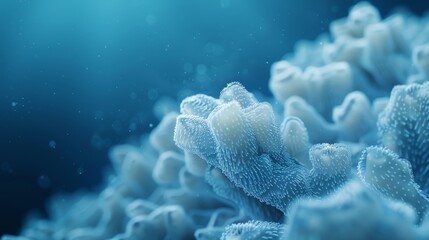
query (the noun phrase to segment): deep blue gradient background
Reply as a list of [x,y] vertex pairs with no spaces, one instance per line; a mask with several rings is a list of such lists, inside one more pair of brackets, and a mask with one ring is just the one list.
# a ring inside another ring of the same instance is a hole
[[[247,88],[268,94],[269,69],[271,64],[293,49],[294,42],[301,39],[315,39],[320,33],[328,31],[329,24],[332,20],[346,16],[349,7],[358,1],[342,0],[305,0],[301,1],[281,0],[264,1],[254,0],[217,0],[209,1],[187,0],[55,0],[0,0],[0,233],[17,233],[27,212],[33,209],[42,210],[48,197],[57,192],[70,192],[80,188],[94,189],[103,182],[103,171],[108,165],[107,150],[110,145],[135,140],[158,122],[152,112],[152,106],[158,97],[166,95],[178,99],[192,92],[202,92],[216,96],[226,82],[241,81]],[[404,6],[419,15],[429,8],[429,3],[420,0],[396,1],[379,1],[372,1],[385,17],[395,6]]]

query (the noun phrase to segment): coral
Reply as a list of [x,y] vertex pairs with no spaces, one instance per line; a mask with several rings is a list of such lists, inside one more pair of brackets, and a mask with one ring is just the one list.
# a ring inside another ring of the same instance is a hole
[[125,233],[115,237],[111,240],[123,240],[146,239],[189,239],[192,235],[192,226],[191,221],[182,207],[175,205],[160,207],[149,214],[144,214],[133,217],[128,223]]
[[381,143],[387,148],[396,153],[402,158],[407,159],[411,164],[412,170],[416,183],[418,183],[427,196],[429,193],[429,121],[429,84],[425,83],[421,85],[414,84],[403,86],[398,86],[393,89],[389,102],[385,109],[380,115],[378,122],[378,126]]
[[415,82],[422,83],[429,80],[429,44],[427,44],[416,47],[413,52],[413,62],[417,69],[418,73],[415,75],[410,77],[409,82]]
[[157,127],[138,144],[119,145],[112,148],[109,155],[113,168],[100,192],[59,195],[53,198],[48,208],[49,220],[30,215],[20,237],[4,235],[1,240],[82,240],[193,239],[429,239],[429,82],[429,19],[415,17],[401,11],[383,20],[375,7],[364,1],[351,8],[348,17],[332,22],[329,34],[321,35],[316,42],[304,41],[298,43],[294,54],[289,54],[272,66],[269,86],[275,98],[261,97],[248,91],[238,82],[229,83],[217,98],[201,94],[186,97],[178,107],[174,100],[162,99],[153,108],[160,121]]
[[[316,109],[322,116],[326,117],[331,114],[331,109],[342,101],[346,94],[352,90],[353,83],[352,80],[352,73],[348,64],[344,62],[332,63],[328,65],[320,67],[309,67],[303,73],[299,68],[292,65],[286,61],[283,61],[273,64],[271,71],[270,88],[277,100],[283,102],[292,96],[298,96],[302,98]],[[334,87],[337,91],[331,91]]]
[[[332,42],[323,38],[313,43],[298,43],[296,53],[288,56],[273,65],[271,71],[270,88],[277,101],[284,103],[285,117],[294,116],[299,117],[308,129],[311,143],[317,143],[343,141],[354,141],[358,140],[374,144],[374,119],[378,116],[366,110],[376,98],[387,97],[395,85],[410,82],[422,83],[427,80],[428,58],[428,29],[424,23],[416,21],[404,13],[397,13],[388,18],[383,20],[377,10],[370,3],[362,2],[351,8],[348,18],[334,21],[331,25]],[[344,100],[342,108],[336,107]],[[352,94],[353,91],[359,91],[359,94]]]
[[286,225],[284,233],[281,239],[399,239],[419,239],[420,236],[414,225],[415,215],[414,210],[405,204],[398,202],[391,202],[380,197],[374,192],[366,188],[359,181],[351,181],[343,188],[336,192],[332,195],[323,199],[311,199],[299,201],[291,208],[290,217],[291,221]]
[[290,157],[296,160],[307,168],[309,169],[312,167],[311,163],[309,159],[309,150],[312,144],[309,142],[309,138],[307,129],[304,124],[299,118],[295,117],[288,117],[284,119],[281,127],[282,131],[281,132],[281,139],[289,153]]
[[409,204],[415,208],[419,216],[423,216],[429,206],[429,201],[421,191],[418,185],[414,181],[411,165],[407,160],[398,158],[400,157],[389,150],[378,147],[369,147],[364,152],[358,169],[358,173],[362,180],[366,183],[390,198],[400,200]]
[[313,146],[310,150],[310,160],[313,166],[309,174],[308,181],[314,196],[323,196],[328,194],[335,190],[349,180],[349,178],[351,167],[351,154],[349,150],[345,145],[335,144],[332,145],[328,144],[319,144]]
[[429,84],[425,83],[421,85],[413,84],[405,86],[398,86],[393,89],[389,102],[384,111],[380,113],[378,121],[378,129],[381,142],[386,148],[372,147],[367,149],[363,154],[359,167],[359,173],[364,182],[372,186],[387,196],[394,199],[398,199],[408,203],[416,209],[420,217],[423,217],[429,205],[428,193],[429,189],[428,172],[429,166],[428,162],[429,152],[428,127],[429,99]]
[[281,224],[269,222],[250,221],[248,222],[229,225],[225,230],[221,237],[222,240],[232,239],[236,238],[237,239],[246,239],[250,240],[252,239],[256,240],[259,239],[274,240],[279,239],[282,233],[284,227]]
[[[189,99],[185,99],[186,106],[177,119],[175,138],[176,144],[184,150],[200,156],[210,165],[221,170],[215,175],[225,175],[226,179],[219,176],[219,182],[231,182],[233,187],[237,187],[241,189],[247,194],[286,213],[289,203],[298,197],[307,196],[322,196],[342,185],[347,180],[351,166],[350,154],[346,146],[325,144],[312,146],[309,154],[312,165],[311,171],[290,158],[282,139],[279,127],[276,122],[273,110],[269,104],[259,102],[238,83],[232,83],[222,90],[219,100],[202,95],[194,96]],[[220,185],[211,179],[207,181],[213,185]],[[218,194],[225,196],[229,195],[217,190]],[[308,134],[302,128],[302,133],[304,137]],[[282,127],[290,127],[286,122]],[[189,104],[195,101],[199,104]],[[245,203],[241,199],[238,203]],[[205,101],[199,99],[209,100]]]

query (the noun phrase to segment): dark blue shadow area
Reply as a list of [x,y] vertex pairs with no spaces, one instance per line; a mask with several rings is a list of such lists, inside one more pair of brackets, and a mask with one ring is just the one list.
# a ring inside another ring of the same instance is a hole
[[[217,95],[227,82],[240,81],[250,90],[257,90],[268,95],[269,70],[272,63],[293,50],[294,43],[301,39],[315,39],[320,33],[328,31],[330,21],[347,15],[349,7],[359,1],[329,0],[298,1],[280,0],[268,1],[250,0],[218,0],[212,1],[178,0],[92,0],[55,1],[41,0],[1,0],[0,6],[0,234],[18,232],[25,216],[32,209],[42,210],[48,197],[57,192],[71,192],[81,188],[94,189],[102,183],[104,170],[109,166],[107,151],[111,145],[131,141],[137,141],[142,134],[149,132],[158,121],[152,111],[152,106],[161,95],[178,99],[195,92]],[[397,6],[404,6],[417,14],[422,14],[428,7],[429,3],[420,0],[404,1],[379,1],[371,1],[385,15]]]

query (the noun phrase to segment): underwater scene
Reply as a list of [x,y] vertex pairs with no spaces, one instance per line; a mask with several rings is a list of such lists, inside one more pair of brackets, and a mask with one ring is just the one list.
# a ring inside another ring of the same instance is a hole
[[429,2],[419,0],[399,1],[304,0],[300,1],[217,0],[209,1],[185,0],[57,0],[1,0],[0,5],[0,240],[64,240],[229,239],[315,240],[368,239],[429,239]]

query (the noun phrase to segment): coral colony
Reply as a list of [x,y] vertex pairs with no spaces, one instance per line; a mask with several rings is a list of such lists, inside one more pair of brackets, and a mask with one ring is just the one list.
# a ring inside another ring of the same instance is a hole
[[376,9],[368,3],[359,3],[351,9],[348,17],[332,22],[329,35],[323,35],[315,43],[301,42],[297,45],[296,52],[273,64],[269,86],[275,98],[268,101],[280,103],[284,108],[273,108],[270,103],[260,101],[237,82],[230,83],[221,92],[218,98],[200,94],[185,98],[180,105],[180,113],[169,112],[145,140],[143,146],[122,145],[112,148],[110,156],[115,172],[101,193],[82,193],[54,198],[48,207],[49,219],[29,218],[19,237],[3,236],[2,240],[105,240],[176,239],[429,239],[429,16],[420,19],[407,13],[397,13],[383,20]]

